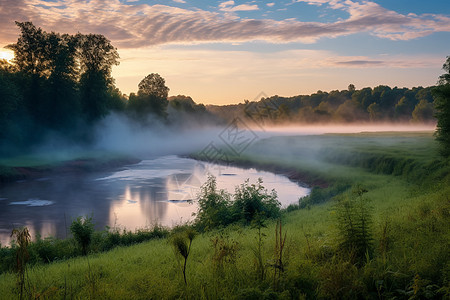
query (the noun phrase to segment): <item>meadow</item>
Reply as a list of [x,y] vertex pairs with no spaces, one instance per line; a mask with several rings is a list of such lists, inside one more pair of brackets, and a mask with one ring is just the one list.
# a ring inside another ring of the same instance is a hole
[[[173,245],[173,236],[186,230],[189,225],[174,229],[172,234],[155,236],[151,240],[130,246],[118,246],[104,253],[92,251],[89,255],[30,265],[25,271],[24,298],[75,299],[161,299],[185,298],[224,299],[430,299],[450,297],[450,186],[449,162],[441,159],[437,153],[437,145],[431,132],[384,132],[379,133],[340,134],[274,137],[257,141],[239,156],[228,151],[228,163],[289,174],[298,173],[312,186],[311,194],[283,211],[279,220],[269,219],[249,224],[238,223],[198,233],[193,239],[186,262],[186,283],[182,272],[184,259]],[[20,293],[18,274],[5,271],[0,277],[0,294],[3,300],[18,298]],[[348,223],[364,220],[364,236],[349,236]],[[358,244],[362,239],[367,243],[363,252],[359,253]],[[346,248],[349,238],[356,238],[356,244]],[[198,152],[194,157],[202,159]]]

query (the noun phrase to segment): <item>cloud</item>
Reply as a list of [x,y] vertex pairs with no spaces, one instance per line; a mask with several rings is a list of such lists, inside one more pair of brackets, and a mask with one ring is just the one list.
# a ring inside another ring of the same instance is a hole
[[259,10],[258,6],[254,4],[243,4],[235,6],[234,7],[235,3],[234,1],[225,1],[227,2],[222,2],[219,6],[220,10],[222,11],[229,12],[244,11],[248,11]]
[[349,66],[358,66],[379,65],[383,65],[386,63],[382,61],[360,60],[351,60],[349,61],[340,61],[335,63],[336,65]]
[[177,3],[181,3],[184,4],[187,2],[183,0],[171,0]]
[[271,7],[272,7],[276,4],[273,2],[271,3],[267,3],[266,6]]
[[50,2],[39,0],[3,0],[0,10],[0,42],[9,43],[17,39],[18,29],[14,25],[14,20],[30,21],[48,31],[75,33],[101,33],[108,37],[117,48],[131,48],[165,44],[183,44],[221,42],[242,42],[260,40],[272,43],[301,42],[312,43],[321,38],[332,38],[364,32],[382,38],[394,40],[408,40],[429,35],[435,32],[450,32],[450,18],[444,15],[426,14],[422,15],[410,14],[405,15],[384,8],[373,2],[356,2],[349,0],[296,0],[315,5],[327,5],[332,8],[345,11],[349,14],[348,18],[333,23],[305,22],[296,20],[246,19],[238,17],[234,12],[259,9],[257,5],[249,3],[236,6],[234,1],[224,1],[219,6],[219,11],[209,11],[196,8],[184,9],[166,5],[153,5],[129,3],[125,4],[117,0],[93,0],[89,1],[69,0],[57,0]]

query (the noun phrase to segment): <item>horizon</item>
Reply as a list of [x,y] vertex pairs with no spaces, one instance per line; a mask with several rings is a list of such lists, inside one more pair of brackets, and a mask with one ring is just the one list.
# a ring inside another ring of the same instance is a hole
[[30,21],[47,32],[53,31],[72,34],[77,32],[102,34],[112,42],[121,56],[120,65],[113,68],[113,76],[120,91],[125,94],[136,92],[138,83],[149,73],[161,74],[170,90],[169,95],[188,95],[197,103],[208,105],[238,104],[246,100],[259,100],[261,95],[268,96],[279,95],[285,97],[313,94],[317,91],[345,90],[351,83],[358,89],[383,85],[402,88],[435,86],[450,48],[450,7],[443,1],[397,1],[377,0],[373,1],[313,0],[263,1],[217,1],[211,2],[175,0],[171,1],[111,0],[82,3],[72,0],[43,1],[39,0],[7,1],[0,8],[2,31],[0,35],[0,58],[11,59],[11,54],[2,47],[17,41],[19,31],[13,21]]

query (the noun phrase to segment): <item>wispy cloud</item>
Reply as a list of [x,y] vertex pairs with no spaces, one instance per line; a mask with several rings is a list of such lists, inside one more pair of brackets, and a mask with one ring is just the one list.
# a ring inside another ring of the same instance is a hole
[[363,60],[352,60],[348,61],[339,61],[335,63],[336,65],[349,66],[368,66],[385,65],[385,62],[383,61],[364,60]]
[[185,4],[187,2],[183,0],[171,0],[177,3]]
[[[312,43],[323,37],[331,38],[363,32],[382,38],[394,40],[408,40],[429,35],[435,32],[450,32],[450,17],[445,15],[427,14],[422,15],[410,14],[405,15],[386,9],[371,1],[359,2],[348,0],[296,0],[315,5],[324,5],[347,12],[350,17],[333,23],[303,22],[297,20],[249,19],[240,18],[234,12],[259,9],[257,5],[251,3],[236,5],[234,1],[225,1],[220,4],[217,11],[209,11],[198,9],[183,9],[168,5],[124,4],[117,0],[93,0],[89,1],[69,0],[57,0],[50,2],[39,0],[3,0],[0,9],[0,41],[13,42],[17,37],[18,32],[13,20],[25,21],[29,20],[49,31],[68,32],[92,32],[104,34],[113,41],[114,45],[121,48],[130,48],[172,43],[185,44],[209,42],[241,42],[259,40],[274,43],[297,42]],[[172,0],[180,2],[185,0]]]
[[230,12],[244,11],[248,11],[259,10],[258,6],[255,4],[243,4],[235,6],[235,2],[233,1],[225,1],[220,4],[219,7],[221,11]]

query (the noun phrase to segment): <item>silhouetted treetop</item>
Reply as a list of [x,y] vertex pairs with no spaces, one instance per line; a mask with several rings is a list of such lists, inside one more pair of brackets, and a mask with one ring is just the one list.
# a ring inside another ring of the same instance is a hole
[[142,79],[138,86],[139,90],[138,91],[138,95],[141,96],[147,95],[148,96],[153,96],[164,99],[167,99],[168,95],[169,89],[165,84],[165,79],[160,76],[160,75],[156,73],[152,73],[148,75],[143,79]]

